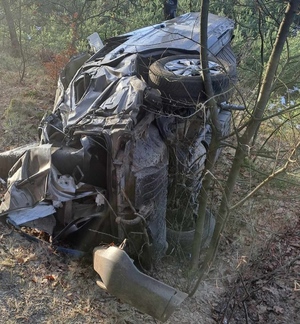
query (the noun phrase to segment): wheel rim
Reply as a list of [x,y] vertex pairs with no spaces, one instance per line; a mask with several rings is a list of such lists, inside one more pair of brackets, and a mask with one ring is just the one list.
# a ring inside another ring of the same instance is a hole
[[[181,58],[183,59],[178,59],[167,62],[164,66],[164,69],[175,74],[175,75],[182,76],[198,76],[201,74],[202,68],[199,59],[191,59]],[[209,70],[212,75],[215,75],[224,74],[224,70],[223,66],[222,66],[216,62],[212,61],[208,61],[209,66]]]

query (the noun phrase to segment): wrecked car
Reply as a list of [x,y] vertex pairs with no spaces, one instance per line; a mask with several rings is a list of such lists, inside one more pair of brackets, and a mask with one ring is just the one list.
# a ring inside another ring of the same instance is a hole
[[[0,207],[1,214],[13,225],[21,227],[37,227],[50,235],[52,244],[63,247],[70,251],[93,252],[95,269],[100,275],[99,285],[126,302],[162,321],[166,320],[174,310],[188,295],[144,274],[167,253],[182,250],[187,254],[193,237],[198,208],[197,200],[211,136],[208,113],[205,103],[207,99],[201,75],[199,34],[200,28],[199,13],[188,13],[170,20],[109,39],[99,46],[97,51],[89,57],[81,56],[74,58],[60,75],[53,112],[43,117],[39,128],[40,142],[0,154],[0,177],[7,179],[7,189]],[[210,14],[208,28],[208,50],[210,58],[209,65],[216,102],[220,105],[219,118],[224,138],[230,133],[231,111],[224,109],[224,103],[230,99],[236,77],[236,60],[231,48],[234,24],[230,19]],[[205,233],[202,244],[208,247],[214,224],[213,214],[207,212],[205,223]]]

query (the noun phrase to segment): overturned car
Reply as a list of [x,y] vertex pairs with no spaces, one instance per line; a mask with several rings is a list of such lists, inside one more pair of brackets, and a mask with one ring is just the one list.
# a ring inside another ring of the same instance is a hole
[[[211,135],[211,128],[205,103],[207,99],[201,76],[199,33],[200,22],[198,13],[189,13],[167,21],[110,39],[91,57],[76,57],[66,67],[60,76],[53,112],[44,117],[39,126],[41,142],[0,154],[0,176],[7,179],[7,190],[0,206],[1,215],[16,226],[38,227],[50,235],[53,244],[65,247],[70,251],[94,252],[94,267],[100,276],[99,285],[130,304],[164,322],[177,306],[186,298],[186,294],[148,276],[143,271],[159,261],[165,254],[177,249],[188,250],[187,236],[191,241],[198,208],[197,199]],[[230,45],[233,32],[233,22],[229,19],[210,14],[208,29],[208,49],[210,56],[210,70],[216,101],[220,104],[219,117],[223,136],[229,135],[231,112],[222,108],[231,95],[236,76],[236,61]],[[202,244],[207,247],[214,225],[214,218],[208,211],[205,223],[206,229]]]

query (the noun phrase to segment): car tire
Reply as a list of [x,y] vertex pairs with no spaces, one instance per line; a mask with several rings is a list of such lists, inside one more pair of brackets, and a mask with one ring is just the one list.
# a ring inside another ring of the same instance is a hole
[[[167,228],[167,240],[169,247],[169,252],[174,250],[180,252],[188,254],[192,254],[192,249],[195,232],[195,229],[190,230],[186,231],[185,230],[181,231],[170,229],[172,228]],[[213,213],[206,209],[204,224],[203,235],[201,242],[201,248],[208,248],[211,242],[212,237],[215,227],[216,221]]]
[[[156,61],[149,67],[149,85],[160,90],[164,96],[172,100],[206,101],[207,97],[205,93],[204,84],[202,77],[200,74],[200,60],[199,55],[183,55],[171,55]],[[216,101],[219,102],[227,101],[230,97],[232,93],[231,89],[235,78],[235,71],[234,66],[223,60],[211,58],[209,62],[211,66],[211,79]],[[184,75],[180,74],[184,71]]]

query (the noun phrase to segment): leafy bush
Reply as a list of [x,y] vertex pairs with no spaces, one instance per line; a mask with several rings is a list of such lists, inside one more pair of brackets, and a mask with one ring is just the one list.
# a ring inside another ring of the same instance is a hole
[[60,73],[64,67],[68,62],[73,55],[76,54],[76,50],[74,48],[70,47],[69,48],[57,54],[53,54],[49,59],[49,60],[43,63],[47,76],[56,83],[57,80]]

